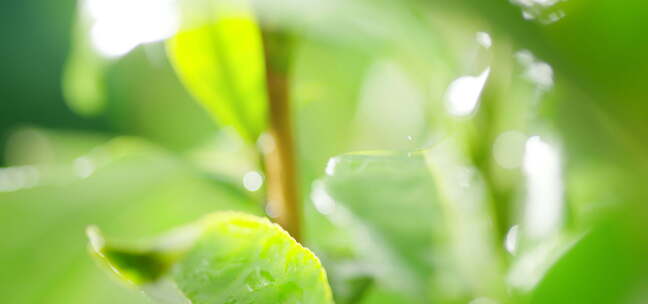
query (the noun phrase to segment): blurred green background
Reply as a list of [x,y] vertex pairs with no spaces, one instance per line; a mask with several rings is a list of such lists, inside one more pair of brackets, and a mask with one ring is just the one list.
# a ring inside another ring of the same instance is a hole
[[[337,303],[645,303],[648,299],[648,208],[648,105],[645,84],[648,80],[648,4],[639,0],[386,1],[353,0],[263,1],[254,1],[262,17],[275,18],[296,37],[290,74],[298,151],[299,182],[304,212],[305,244],[316,252],[327,269]],[[263,189],[242,182],[260,169],[254,146],[244,143],[231,128],[215,123],[180,83],[167,57],[164,41],[145,42],[117,57],[106,57],[92,42],[92,19],[87,18],[87,1],[4,0],[0,5],[0,166],[0,298],[6,303],[146,303],[143,297],[103,273],[86,254],[85,226],[96,223],[109,234],[127,240],[149,237],[215,210],[238,210],[263,215]],[[142,24],[155,21],[142,14]]]

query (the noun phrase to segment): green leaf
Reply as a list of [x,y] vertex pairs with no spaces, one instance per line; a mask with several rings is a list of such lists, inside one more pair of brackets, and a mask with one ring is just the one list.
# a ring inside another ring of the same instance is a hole
[[[488,208],[486,190],[482,180],[475,170],[458,156],[450,143],[442,143],[429,150],[403,153],[377,152],[348,154],[332,158],[326,169],[327,176],[316,182],[312,198],[317,209],[352,235],[357,261],[355,267],[376,278],[375,287],[384,289],[369,294],[392,294],[394,299],[390,303],[402,302],[404,296],[410,303],[456,301],[467,301],[476,295],[502,299],[502,275],[498,252],[493,245],[493,227],[489,224],[490,212]],[[350,271],[348,266],[342,268],[331,266],[331,275],[338,282]],[[337,263],[344,265],[344,260]]]
[[84,229],[91,224],[99,225],[107,234],[124,236],[125,241],[138,240],[145,236],[158,234],[211,212],[226,210],[261,213],[261,207],[243,191],[210,177],[168,152],[145,142],[132,138],[119,138],[91,148],[87,146],[92,134],[46,131],[35,137],[37,151],[55,162],[42,164],[21,163],[20,167],[7,168],[18,173],[8,181],[25,180],[33,187],[7,192],[0,191],[0,230],[8,232],[0,240],[0,291],[2,302],[19,304],[36,303],[60,304],[79,303],[107,304],[111,303],[130,304],[149,303],[139,292],[122,287],[103,273],[88,255],[86,249],[87,240],[84,236]]
[[[643,303],[646,298],[646,283],[648,279],[648,262],[645,258],[648,252],[646,233],[646,211],[644,206],[634,207],[620,212],[615,210],[603,220],[597,223],[554,262],[531,293],[529,297],[529,303],[536,304],[559,303]],[[531,265],[542,261],[528,260],[526,264]],[[565,298],[566,293],[571,296]]]
[[197,222],[160,239],[148,248],[130,249],[106,243],[94,229],[89,230],[92,247],[96,255],[122,278],[141,287],[148,295],[162,303],[303,303],[308,304],[333,303],[325,272],[316,256],[298,243],[276,224],[272,224],[266,219],[240,213],[224,212],[209,215]]
[[167,43],[170,57],[180,78],[188,89],[219,123],[233,127],[246,139],[254,141],[265,128],[267,107],[265,91],[264,64],[260,31],[246,3],[238,0],[220,1],[203,0],[205,1],[188,1],[183,9],[184,28]]
[[341,155],[331,159],[327,167],[327,175],[315,183],[312,198],[317,209],[350,234],[356,253],[356,265],[351,268],[345,260],[337,261],[342,265],[330,268],[337,280],[339,276],[347,276],[350,269],[360,269],[359,275],[369,275],[377,278],[376,287],[397,291],[409,296],[408,301],[414,303],[424,303],[433,267],[435,235],[440,233],[440,224],[435,183],[428,169],[421,153],[392,153],[372,152]]

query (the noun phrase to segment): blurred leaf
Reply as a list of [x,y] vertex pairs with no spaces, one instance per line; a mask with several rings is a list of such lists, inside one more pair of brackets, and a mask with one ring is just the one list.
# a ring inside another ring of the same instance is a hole
[[109,141],[109,136],[90,132],[71,130],[62,131],[58,130],[55,131],[41,128],[31,127],[17,128],[13,133],[11,133],[7,141],[6,158],[7,163],[11,166],[26,165],[38,165],[64,163],[72,162],[79,157],[89,153],[98,146],[102,145]]
[[[509,286],[522,294],[525,294],[537,287],[538,283],[543,280],[548,271],[583,239],[588,234],[583,233],[579,234],[566,234],[543,240],[542,242],[536,242],[533,247],[521,248],[516,248],[517,251],[509,268],[508,279]],[[520,242],[520,237],[516,236],[516,242]]]
[[[0,240],[0,262],[3,266],[0,276],[0,292],[4,302],[17,304],[30,303],[146,303],[140,295],[131,290],[121,288],[100,272],[87,255],[84,231],[88,224],[98,224],[108,233],[138,239],[144,236],[160,233],[180,224],[193,220],[206,213],[221,210],[236,210],[260,214],[260,208],[239,190],[212,180],[202,173],[158,148],[132,138],[119,138],[96,148],[92,152],[81,157],[82,161],[58,163],[54,165],[23,166],[37,172],[36,183],[32,188],[0,193],[0,230],[8,232]],[[0,179],[13,177],[3,175]]]
[[173,151],[185,151],[198,145],[211,138],[218,129],[209,115],[190,95],[179,81],[173,67],[167,59],[165,45],[161,43],[141,45],[130,52],[111,65],[106,75],[106,82],[109,90],[107,107],[105,113],[114,129],[119,133],[123,133],[145,138]]
[[456,280],[452,285],[462,294],[474,297],[484,297],[500,299],[505,297],[504,288],[504,278],[501,258],[502,246],[497,246],[496,223],[493,214],[489,190],[480,172],[469,162],[457,143],[454,139],[446,139],[425,152],[426,163],[433,176],[437,186],[440,213],[439,217],[445,225],[444,237],[448,238],[443,249],[448,250],[450,258],[441,265],[447,267],[446,280]]
[[616,212],[603,221],[597,223],[591,231],[573,246],[550,268],[542,280],[531,294],[530,303],[536,304],[553,303],[625,303],[632,304],[645,303],[648,278],[648,263],[645,258],[648,253],[646,233],[645,208],[636,206],[623,212]]
[[448,143],[443,143],[426,152],[395,153],[381,152],[348,154],[331,159],[326,169],[327,175],[315,184],[312,196],[315,207],[337,225],[351,234],[356,252],[355,271],[350,271],[350,266],[339,266],[349,262],[347,257],[328,257],[327,261],[331,262],[331,276],[352,278],[361,275],[375,276],[377,292],[391,294],[395,302],[402,301],[404,296],[409,302],[446,301],[466,301],[477,296],[503,298],[503,277],[499,252],[493,245],[495,239],[485,186],[474,169],[461,162],[458,150]]
[[204,0],[200,1],[188,1],[183,9],[184,29],[168,41],[169,54],[182,81],[189,90],[203,105],[220,124],[233,126],[246,140],[255,141],[259,134],[264,131],[267,111],[265,91],[263,54],[260,32],[245,2],[236,0],[220,1]]
[[107,64],[106,60],[103,58],[92,48],[90,40],[90,24],[82,10],[78,8],[76,23],[74,27],[71,51],[67,59],[64,70],[63,79],[63,93],[68,106],[78,114],[86,116],[91,116],[99,114],[105,107],[106,99],[105,71]]
[[[109,264],[111,269],[133,283],[138,285],[153,298],[163,300],[163,303],[190,303],[201,304],[219,301],[225,303],[333,303],[325,272],[317,258],[310,251],[299,244],[277,225],[265,219],[238,213],[215,213],[196,223],[157,241],[156,247],[143,251],[124,250],[106,243],[94,231],[90,233],[92,245],[98,257]],[[159,287],[166,280],[172,280],[177,289],[169,291],[170,285]],[[169,301],[169,294],[185,295],[177,297],[177,301]]]
[[[340,226],[351,234],[360,262],[357,271],[361,274],[375,276],[378,280],[378,285],[401,292],[408,296],[410,301],[425,302],[427,285],[433,267],[434,251],[433,244],[435,233],[439,231],[438,210],[435,203],[436,195],[434,182],[420,153],[410,154],[393,154],[376,152],[364,154],[347,154],[331,159],[327,168],[327,176],[317,182],[313,191],[312,198],[317,209],[329,217],[331,221]],[[349,265],[337,271],[350,271]]]

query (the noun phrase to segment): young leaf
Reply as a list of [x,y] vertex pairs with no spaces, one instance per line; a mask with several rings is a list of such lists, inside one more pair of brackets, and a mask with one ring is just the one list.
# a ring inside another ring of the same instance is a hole
[[[497,252],[491,244],[492,234],[488,221],[489,214],[485,204],[485,191],[480,179],[471,168],[458,158],[447,145],[440,144],[431,149],[407,153],[391,152],[356,153],[338,156],[330,160],[326,169],[327,175],[315,183],[312,198],[316,208],[350,233],[362,264],[376,279],[376,286],[384,286],[386,292],[398,297],[409,296],[408,303],[467,301],[475,295],[501,298],[501,280],[500,268]],[[452,280],[455,289],[450,290],[445,283]],[[336,275],[335,268],[330,267],[332,276]],[[388,303],[398,303],[397,299]]]
[[327,175],[315,183],[312,198],[317,210],[326,215],[335,223],[350,233],[362,264],[376,279],[376,284],[409,296],[407,303],[425,303],[430,279],[434,266],[432,262],[436,254],[434,246],[435,235],[440,234],[441,225],[438,217],[437,196],[435,182],[426,166],[422,153],[411,153],[369,152],[340,155],[331,159],[327,167]]
[[233,127],[246,139],[254,141],[265,128],[267,107],[266,103],[263,53],[260,32],[250,11],[244,1],[234,0],[223,1],[197,0],[187,2],[183,10],[184,28],[167,43],[169,55],[181,80],[188,89],[219,123]]
[[96,230],[90,229],[89,234],[94,253],[122,278],[138,286],[158,303],[191,303],[195,304],[214,303],[293,303],[316,304],[333,303],[325,272],[316,256],[298,243],[277,225],[265,219],[239,213],[224,212],[210,215],[178,232],[164,237],[149,249],[127,249],[107,243],[100,237]]

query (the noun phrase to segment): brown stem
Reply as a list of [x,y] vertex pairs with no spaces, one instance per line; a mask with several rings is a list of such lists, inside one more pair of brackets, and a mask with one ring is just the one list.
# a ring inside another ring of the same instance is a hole
[[290,44],[286,36],[276,32],[264,32],[263,37],[266,66],[266,78],[269,106],[269,121],[268,134],[272,143],[270,149],[263,151],[267,178],[267,198],[270,210],[276,221],[280,225],[296,239],[300,241],[300,212],[296,170],[296,159],[293,132],[293,126],[289,92],[288,70],[289,52]]

